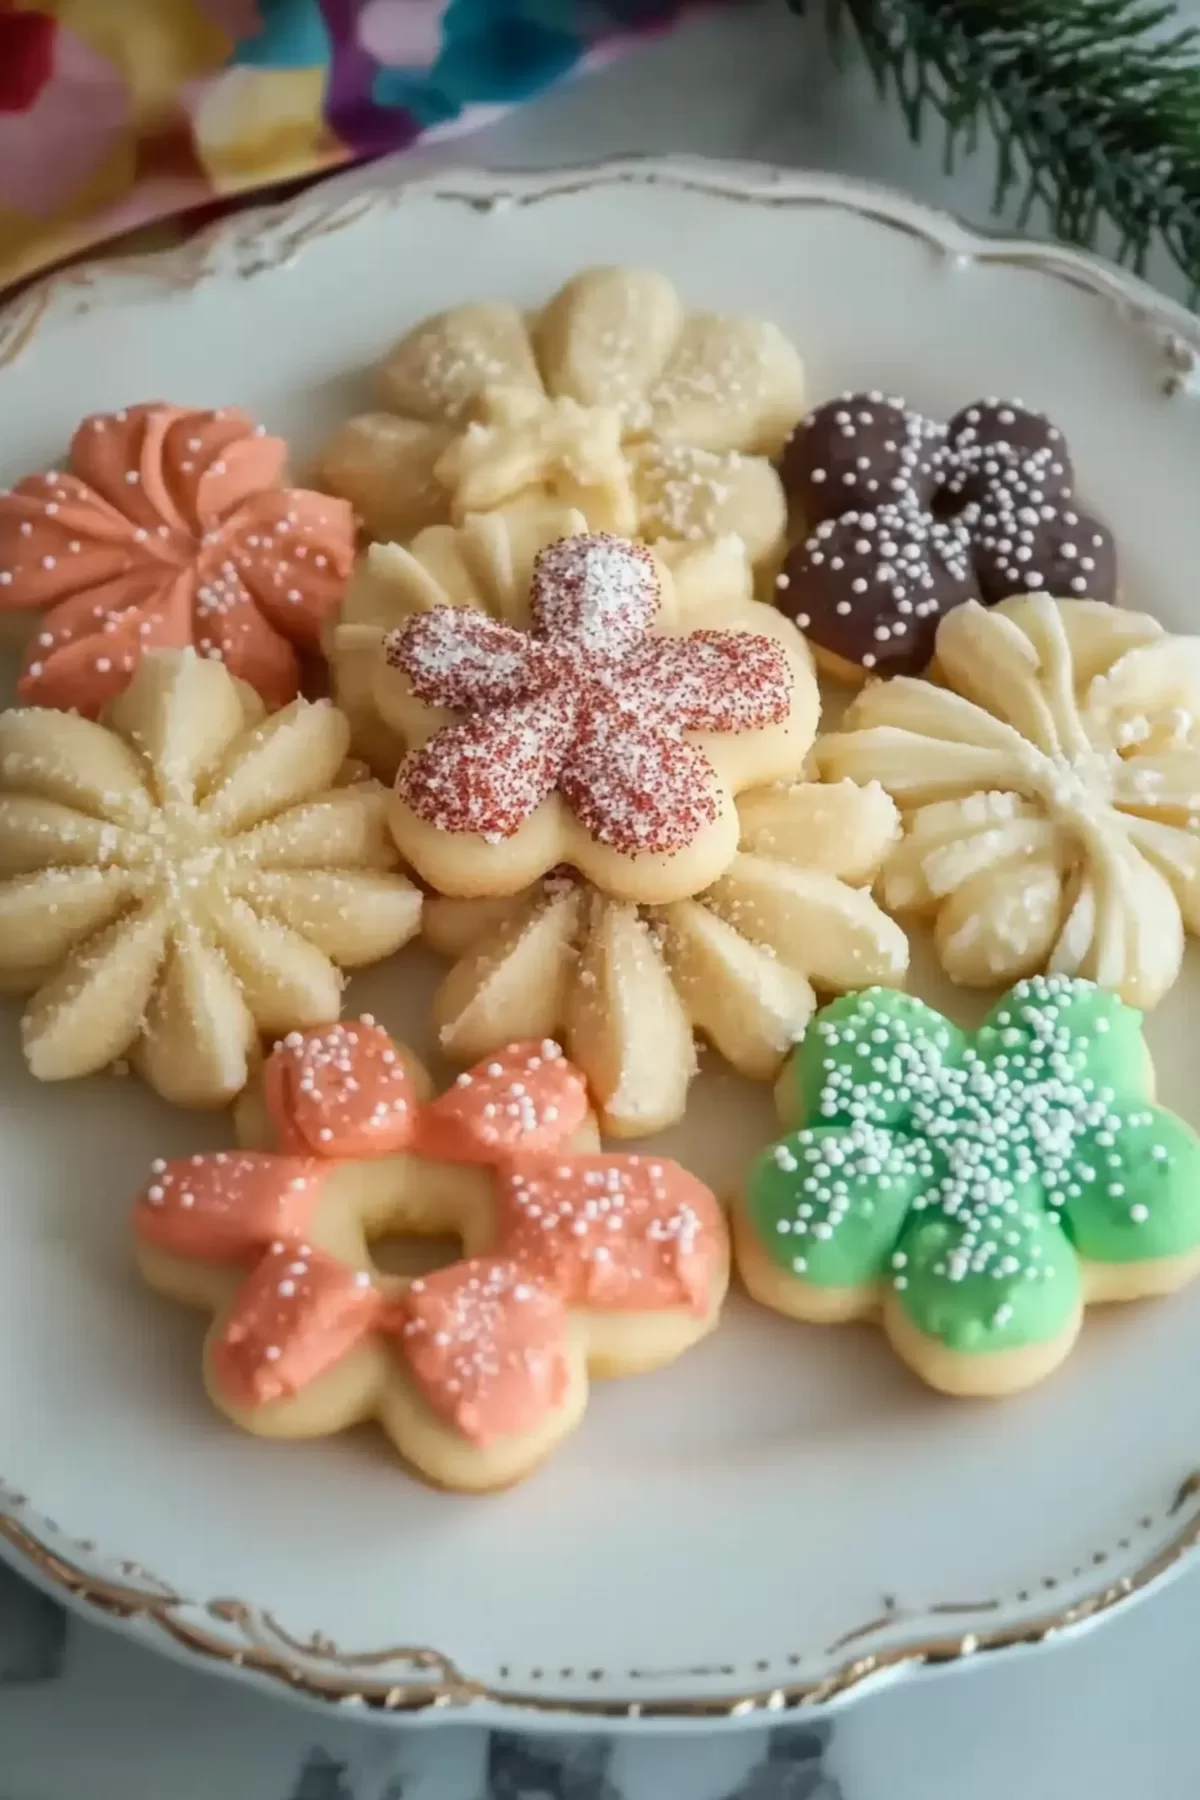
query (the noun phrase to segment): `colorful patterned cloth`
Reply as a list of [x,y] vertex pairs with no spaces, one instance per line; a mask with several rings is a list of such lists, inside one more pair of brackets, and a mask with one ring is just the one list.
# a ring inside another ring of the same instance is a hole
[[671,26],[696,0],[41,0],[0,0],[0,286],[12,282],[110,237],[186,213],[191,227],[235,196],[307,177],[409,145],[424,135],[470,128],[596,58],[612,54],[640,33]]

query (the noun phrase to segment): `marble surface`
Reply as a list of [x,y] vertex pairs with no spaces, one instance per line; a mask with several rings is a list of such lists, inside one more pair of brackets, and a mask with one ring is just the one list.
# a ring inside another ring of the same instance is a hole
[[[1183,1578],[1102,1629],[1066,1647],[879,1694],[824,1726],[801,1718],[767,1730],[666,1738],[525,1738],[471,1728],[391,1731],[340,1716],[326,1716],[151,1656],[115,1634],[71,1619],[0,1566],[0,1800],[1007,1800],[1019,1790],[1024,1800],[1189,1800],[1195,1793],[1194,1672],[1200,1640],[1200,1570]],[[940,141],[915,150],[893,111],[878,104],[863,73],[832,68],[815,25],[794,20],[780,0],[755,0],[701,19],[670,39],[423,160],[498,166],[545,165],[627,151],[676,151],[831,168],[903,185],[978,222],[988,222],[992,168],[986,150],[953,178],[943,173]],[[343,177],[348,187],[379,175]],[[1170,288],[1169,270],[1151,270]]]

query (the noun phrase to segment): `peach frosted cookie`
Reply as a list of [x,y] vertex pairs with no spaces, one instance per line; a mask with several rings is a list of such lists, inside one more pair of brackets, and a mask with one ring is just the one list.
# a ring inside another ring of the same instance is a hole
[[413,616],[386,640],[385,655],[394,676],[387,707],[411,747],[397,774],[391,828],[406,859],[437,891],[462,897],[515,893],[562,862],[621,898],[659,904],[689,895],[719,876],[735,854],[738,828],[734,797],[741,789],[799,773],[811,744],[818,710],[816,685],[802,640],[782,621],[761,632],[747,628],[744,610],[696,629],[656,631],[663,592],[658,566],[647,548],[603,533],[566,538],[540,551],[533,565],[528,632],[468,609],[444,606]]
[[1138,1013],[1089,981],[1036,975],[1002,996],[976,1033],[965,1032],[918,999],[878,989],[843,997],[819,1013],[780,1080],[779,1099],[787,1133],[755,1162],[734,1213],[738,1269],[754,1297],[791,1317],[825,1323],[879,1318],[894,1349],[928,1384],[954,1395],[1000,1395],[1033,1385],[1066,1359],[1080,1330],[1085,1303],[1167,1295],[1200,1273],[1200,1138],[1182,1119],[1152,1103],[1153,1075]]
[[781,330],[769,322],[688,312],[670,281],[651,271],[610,267],[587,270],[574,277],[531,319],[507,302],[466,303],[421,322],[396,346],[378,372],[382,410],[353,419],[336,434],[323,455],[323,482],[352,501],[374,538],[409,538],[426,525],[536,497],[579,508],[591,528],[657,540],[712,540],[730,533],[739,535],[756,565],[781,549],[787,518],[782,486],[771,464],[804,408],[804,380],[801,360]]
[[36,618],[17,687],[22,700],[97,716],[105,703],[127,685],[146,650],[191,647],[224,663],[271,707],[283,706],[300,692],[303,657],[318,653],[322,625],[339,604],[354,561],[354,518],[343,500],[283,486],[286,446],[236,409],[197,410],[155,403],[86,418],[74,434],[65,468],[27,477],[0,497],[0,613]]
[[830,779],[878,780],[905,812],[905,836],[885,867],[879,893],[887,909],[932,915],[938,954],[951,980],[966,986],[1001,986],[1039,969],[1086,976],[1143,1008],[1156,1005],[1179,975],[1185,934],[1200,924],[1200,637],[1171,637],[1151,618],[1104,604],[1032,594],[985,609],[971,602],[950,612],[937,629],[935,683],[903,676],[868,687],[850,706],[841,729],[818,744],[817,761]]
[[619,1137],[641,1136],[681,1120],[696,1065],[694,1034],[708,1041],[741,1075],[772,1080],[815,1009],[814,986],[831,993],[869,983],[902,984],[909,960],[906,936],[871,898],[870,885],[898,831],[897,811],[882,790],[846,783],[756,789],[739,800],[740,850],[725,875],[699,896],[656,909],[610,899],[568,873],[553,872],[525,893],[503,900],[426,899],[422,928],[429,944],[456,959],[433,1002],[441,1047],[458,1061],[470,1061],[515,1036],[559,1035],[588,1080],[606,1131]]
[[[214,1404],[243,1430],[275,1438],[317,1437],[375,1418],[407,1462],[436,1485],[480,1492],[520,1480],[575,1428],[585,1411],[589,1376],[626,1375],[662,1366],[705,1335],[717,1322],[728,1279],[728,1243],[721,1210],[709,1190],[677,1165],[660,1159],[600,1154],[583,1078],[549,1041],[508,1046],[434,1100],[421,1068],[369,1018],[287,1037],[265,1063],[261,1091],[245,1096],[237,1118],[244,1149],[157,1164],[134,1210],[134,1244],[144,1277],[159,1292],[214,1314],[205,1349],[205,1382]],[[462,1259],[417,1279],[385,1273],[372,1259],[371,1244],[382,1237],[447,1235],[461,1240]]]
[[0,984],[30,996],[21,1025],[26,1061],[39,1080],[62,1080],[94,1073],[125,1057],[163,1097],[183,1105],[222,1106],[243,1087],[261,1037],[337,1017],[344,970],[389,956],[419,928],[420,893],[401,875],[386,827],[386,793],[372,781],[341,784],[350,730],[330,704],[297,700],[271,717],[222,664],[183,652],[150,652],[101,723],[47,709],[0,712]]

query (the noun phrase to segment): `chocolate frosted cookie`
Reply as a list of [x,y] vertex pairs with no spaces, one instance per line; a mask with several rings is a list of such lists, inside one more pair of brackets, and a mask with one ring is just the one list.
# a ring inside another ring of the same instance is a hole
[[[930,510],[899,500],[822,521],[803,547],[802,574],[780,576],[779,605],[811,639],[827,669],[848,678],[860,671],[877,674],[918,671],[929,659],[933,633],[942,614],[965,599],[981,597],[972,564],[972,540],[957,518],[939,520]],[[802,599],[792,600],[792,579],[802,580]],[[789,560],[789,572],[802,554],[798,549]]]
[[937,487],[935,462],[946,440],[946,428],[878,392],[842,396],[819,407],[795,428],[781,456],[780,475],[790,502],[798,506],[809,527],[852,509],[865,510],[906,493],[923,503],[931,502]]
[[919,672],[931,660],[938,622],[946,611],[968,598],[990,604],[1025,591],[1112,601],[1116,594],[1116,557],[1112,536],[1074,499],[1072,462],[1063,434],[1048,418],[1013,401],[986,399],[965,406],[945,426],[873,390],[824,403],[796,428],[781,458],[780,471],[792,508],[802,516],[811,534],[791,550],[779,579],[778,604],[806,633],[824,667],[850,681],[868,674]]

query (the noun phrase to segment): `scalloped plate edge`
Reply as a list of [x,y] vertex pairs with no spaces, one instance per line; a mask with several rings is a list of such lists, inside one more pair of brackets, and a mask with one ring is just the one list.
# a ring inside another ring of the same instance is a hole
[[[575,1722],[684,1728],[835,1705],[921,1670],[959,1665],[986,1653],[1036,1647],[1087,1627],[1179,1573],[1200,1541],[1200,1477],[1190,1475],[1157,1515],[1143,1517],[1114,1551],[1092,1554],[1097,1569],[1143,1545],[1134,1567],[1079,1591],[1063,1605],[996,1626],[994,1618],[1012,1599],[937,1604],[913,1615],[888,1610],[825,1649],[835,1663],[822,1677],[764,1688],[749,1669],[631,1670],[623,1678],[632,1690],[646,1682],[646,1697],[596,1699],[539,1693],[534,1683],[497,1686],[475,1679],[435,1649],[413,1646],[347,1653],[322,1636],[296,1639],[273,1616],[237,1599],[194,1600],[177,1594],[137,1563],[105,1557],[93,1544],[72,1542],[0,1479],[0,1556],[56,1599],[192,1666],[205,1665],[319,1704],[414,1722],[470,1716],[561,1730]],[[986,234],[897,192],[838,176],[786,171],[763,165],[632,157],[527,172],[454,170],[347,192],[353,177],[336,178],[289,201],[236,214],[171,250],[82,262],[45,276],[0,308],[0,370],[23,356],[45,328],[114,303],[168,298],[217,277],[244,279],[291,263],[310,243],[418,198],[483,210],[535,204],[608,184],[662,185],[773,208],[834,208],[909,234],[956,261],[1018,267],[1062,281],[1112,305],[1133,332],[1151,337],[1160,354],[1165,393],[1200,394],[1200,320],[1138,279],[1079,251]],[[661,1684],[692,1681],[709,1691],[688,1697],[663,1694]],[[1078,1569],[1067,1578],[1044,1577],[1035,1585],[1047,1593],[1083,1577]]]

